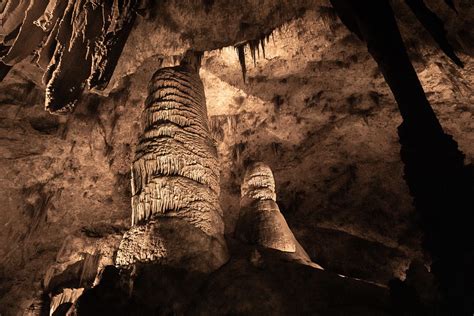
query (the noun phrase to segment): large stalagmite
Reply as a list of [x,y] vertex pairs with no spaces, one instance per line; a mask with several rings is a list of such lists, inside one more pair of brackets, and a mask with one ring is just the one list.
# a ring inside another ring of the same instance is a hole
[[124,235],[117,257],[117,265],[129,265],[136,262],[172,262],[178,265],[184,264],[187,268],[207,271],[217,268],[227,260],[227,251],[223,235],[224,226],[218,198],[219,192],[219,170],[216,148],[209,131],[204,89],[198,73],[200,58],[196,53],[188,53],[179,67],[159,69],[154,75],[149,86],[149,95],[143,115],[144,131],[140,138],[132,168],[132,229]]

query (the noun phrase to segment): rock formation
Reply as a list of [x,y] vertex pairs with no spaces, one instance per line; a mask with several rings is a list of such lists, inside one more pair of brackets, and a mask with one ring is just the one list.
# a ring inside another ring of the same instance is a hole
[[112,75],[134,21],[136,0],[116,1],[71,0],[67,1],[53,0],[48,1],[38,0],[7,0],[0,15],[1,24],[0,31],[0,61],[3,68],[17,64],[27,57],[33,54],[37,64],[45,70],[43,81],[46,86],[46,94],[45,107],[50,113],[64,113],[72,110],[87,84],[90,89],[94,88],[101,89],[105,88]]
[[[211,272],[227,261],[227,252],[224,237],[224,226],[222,210],[219,204],[219,168],[215,144],[210,135],[203,85],[199,77],[200,54],[190,52],[178,67],[160,69],[154,74],[149,86],[149,93],[143,114],[143,122],[144,132],[140,138],[132,168],[132,229],[124,235],[117,257],[117,264],[121,266],[128,265],[138,262],[167,262],[179,266],[195,257],[200,261],[190,268]],[[187,249],[183,249],[182,244],[187,244]]]
[[[266,1],[192,0],[151,1],[147,0],[9,0],[0,2],[0,205],[0,311],[1,315],[63,313],[131,315],[208,314],[340,315],[431,314],[472,314],[474,301],[472,216],[473,204],[473,105],[474,7],[471,0],[359,0],[270,0]],[[146,93],[146,85],[155,70],[160,68]],[[273,170],[261,164],[251,165],[251,161],[265,161]],[[137,122],[145,102],[142,126]],[[241,177],[250,164],[243,186]],[[49,115],[70,112],[67,116]]]
[[281,212],[276,202],[275,183],[272,172],[269,166],[261,162],[257,162],[249,166],[242,181],[241,192],[240,214],[235,233],[238,238],[245,242],[266,248],[278,250],[284,253],[294,260],[320,268],[321,267],[313,263],[306,252],[301,246],[293,234]]

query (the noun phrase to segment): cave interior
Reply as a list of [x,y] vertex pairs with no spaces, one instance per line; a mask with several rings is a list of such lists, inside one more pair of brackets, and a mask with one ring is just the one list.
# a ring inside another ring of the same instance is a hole
[[0,200],[0,315],[474,315],[474,3],[470,0],[102,0],[5,0],[0,2]]

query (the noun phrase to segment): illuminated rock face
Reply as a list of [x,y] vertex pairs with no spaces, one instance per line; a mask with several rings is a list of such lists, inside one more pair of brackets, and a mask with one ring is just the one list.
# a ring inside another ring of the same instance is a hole
[[267,248],[278,250],[283,252],[287,255],[286,257],[317,268],[321,268],[320,266],[312,262],[308,255],[296,239],[281,212],[276,202],[275,183],[272,171],[268,165],[258,162],[251,165],[246,172],[241,187],[241,206],[240,215],[236,229],[236,236],[245,242]]
[[241,211],[235,234],[241,239],[246,242],[259,245],[264,247],[292,253],[296,252],[296,239],[287,224],[276,203],[275,184],[271,169],[263,163],[255,163],[248,168],[244,177],[241,188]]
[[271,200],[276,201],[275,184],[273,174],[270,167],[263,163],[257,162],[252,165],[248,168],[241,186],[241,193],[242,203],[244,203],[246,199],[257,200]]
[[266,165],[262,163],[254,163],[247,171],[244,177],[241,188],[241,212],[237,226],[236,235],[241,239],[246,242],[259,245],[264,247],[292,253],[296,251],[296,240],[287,224],[276,203],[275,184],[271,169]]
[[144,132],[141,136],[137,147],[135,160],[132,165],[132,230],[126,233],[117,258],[117,265],[128,265],[135,262],[172,262],[179,265],[179,261],[191,253],[193,258],[202,256],[212,257],[208,267],[199,259],[198,270],[215,269],[227,260],[227,252],[224,239],[224,224],[218,198],[219,192],[219,170],[216,147],[208,129],[206,104],[203,86],[196,69],[190,66],[183,65],[178,67],[160,69],[154,75],[149,86],[149,95],[143,115]]

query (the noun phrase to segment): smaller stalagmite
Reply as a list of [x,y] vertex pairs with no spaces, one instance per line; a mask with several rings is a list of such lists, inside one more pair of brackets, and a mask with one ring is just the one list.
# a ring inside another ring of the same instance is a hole
[[272,171],[269,166],[261,162],[258,162],[251,165],[246,172],[241,187],[241,206],[240,215],[236,229],[236,236],[243,241],[248,243],[253,244],[266,248],[278,250],[287,254],[290,258],[315,267],[320,268],[319,265],[312,263],[308,255],[296,239],[282,214],[276,202],[275,183]]
[[203,84],[198,74],[200,55],[191,51],[184,58],[180,66],[160,69],[154,75],[149,86],[149,95],[143,115],[144,132],[140,138],[132,168],[132,229],[124,235],[117,258],[117,265],[128,265],[138,262],[152,262],[169,263],[189,269],[208,271],[217,268],[227,260],[227,249],[225,245],[223,220],[218,198],[219,192],[219,170],[216,147],[210,135]]

